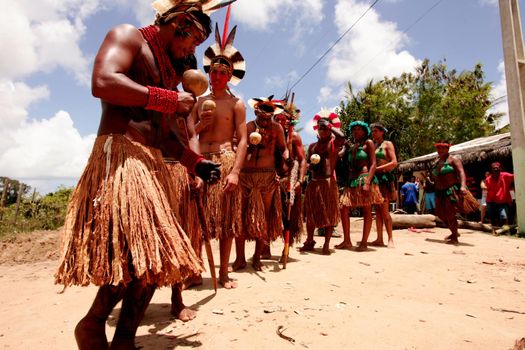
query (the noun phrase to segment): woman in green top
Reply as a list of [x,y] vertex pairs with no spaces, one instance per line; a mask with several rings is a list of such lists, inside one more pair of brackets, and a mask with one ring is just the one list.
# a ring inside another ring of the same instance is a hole
[[464,195],[467,193],[466,178],[461,160],[449,154],[449,149],[451,145],[448,141],[438,141],[435,145],[439,159],[433,168],[431,173],[435,180],[435,194],[436,214],[447,226],[452,233],[444,239],[449,243],[457,244],[459,235],[456,214],[458,211],[458,190]]
[[373,246],[384,246],[383,235],[383,222],[388,236],[388,248],[394,248],[393,233],[393,228],[392,219],[389,210],[389,203],[396,200],[396,178],[392,172],[397,166],[397,159],[394,144],[390,141],[384,140],[384,134],[386,129],[380,122],[371,124],[372,137],[374,141],[376,160],[376,176],[379,182],[379,187],[384,200],[381,204],[376,205],[376,219],[377,239],[370,244]]
[[355,121],[349,124],[348,130],[353,136],[354,144],[345,152],[343,161],[348,164],[349,177],[344,186],[344,191],[340,198],[341,220],[343,230],[344,238],[343,242],[334,247],[338,249],[347,249],[352,247],[350,236],[350,220],[349,216],[350,208],[362,207],[364,221],[362,238],[357,250],[362,251],[367,250],[367,242],[372,224],[371,206],[375,204],[381,204],[383,200],[378,186],[378,182],[374,175],[376,170],[376,161],[375,150],[373,142],[369,137],[371,132],[369,126],[365,122],[359,121]]

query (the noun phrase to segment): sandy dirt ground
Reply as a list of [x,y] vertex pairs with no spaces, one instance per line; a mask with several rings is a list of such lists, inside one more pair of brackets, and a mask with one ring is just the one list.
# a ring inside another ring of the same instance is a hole
[[[277,261],[283,246],[279,241],[272,245],[273,260],[265,260],[265,272],[255,272],[251,267],[231,275],[238,280],[239,286],[236,290],[219,289],[215,295],[207,272],[202,286],[184,292],[185,303],[198,310],[198,318],[186,324],[170,317],[170,289],[162,288],[157,291],[138,331],[136,345],[145,349],[302,349],[513,349],[516,340],[525,337],[525,240],[503,236],[498,237],[477,231],[461,230],[460,245],[445,245],[443,239],[448,233],[445,229],[435,228],[430,232],[413,233],[407,230],[394,230],[396,248],[371,248],[367,252],[335,251],[330,257],[319,254],[324,237],[316,237],[317,251],[301,254],[293,248],[286,271]],[[97,287],[71,287],[61,294],[62,288],[52,283],[57,261],[58,231],[29,233],[0,243],[0,349],[76,349],[73,330],[77,322],[87,311],[96,293]],[[120,306],[116,306],[106,327],[109,340],[114,332]],[[354,243],[360,239],[361,219],[352,218],[352,239]],[[252,253],[255,245],[247,244],[247,255]],[[218,258],[217,244],[213,243],[216,262]],[[342,238],[333,238],[331,246],[340,242]],[[276,334],[279,328],[282,332],[286,339]],[[370,240],[376,239],[374,230]]]

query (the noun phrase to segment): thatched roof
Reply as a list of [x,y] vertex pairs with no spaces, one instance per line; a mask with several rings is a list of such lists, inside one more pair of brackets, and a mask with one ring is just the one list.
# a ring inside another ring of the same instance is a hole
[[[511,140],[510,133],[505,133],[497,135],[479,138],[455,145],[450,148],[450,154],[455,156],[462,160],[464,165],[471,163],[481,162],[487,160],[500,159],[511,155]],[[398,168],[399,172],[404,173],[428,169],[430,169],[433,162],[438,158],[437,151],[429,154],[410,159],[399,163]]]

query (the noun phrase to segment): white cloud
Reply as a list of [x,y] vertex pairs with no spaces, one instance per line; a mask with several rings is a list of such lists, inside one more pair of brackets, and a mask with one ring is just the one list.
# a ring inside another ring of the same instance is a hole
[[[374,9],[371,9],[352,29],[333,49],[326,64],[327,70],[327,84],[333,88],[339,85],[339,92],[331,94],[333,99],[342,98],[347,82],[351,82],[354,88],[359,89],[371,80],[380,80],[387,76],[397,76],[404,72],[411,72],[421,62],[402,48],[408,43],[409,39],[407,35],[400,31],[395,23],[382,20]],[[369,7],[368,3],[355,0],[338,0],[335,9],[335,22],[339,35],[345,33]],[[321,95],[328,99],[328,94],[323,95],[323,91],[329,91],[321,89]]]
[[[413,71],[419,61],[402,48],[408,41],[408,37],[398,29],[395,23],[381,20],[377,12],[372,8],[341,41],[334,49],[334,53],[330,58],[328,64],[328,77],[330,81],[339,84],[351,81],[354,86],[363,86],[372,79],[377,80],[381,79],[385,76],[396,76],[404,72]],[[369,3],[352,0],[338,0],[335,13],[335,20],[339,35],[343,34],[369,7]]]
[[2,10],[0,14],[0,51],[2,55],[0,59],[0,76],[7,79],[22,79],[35,72],[47,72],[57,68],[61,68],[73,75],[82,84],[89,85],[89,60],[82,52],[79,46],[79,42],[85,31],[84,19],[93,14],[97,9],[99,1],[65,0],[54,0],[40,1],[20,0],[18,1],[2,1]]
[[30,104],[49,97],[49,92],[46,86],[31,87],[21,82],[13,82],[6,80],[0,80],[0,116],[2,116],[2,127],[0,130],[0,154],[4,153],[12,144],[13,140],[13,132],[19,128],[26,119],[28,114],[27,109]]
[[248,28],[259,30],[266,30],[275,25],[282,22],[292,21],[293,32],[292,39],[297,42],[302,33],[316,31],[316,25],[322,21],[323,17],[323,2],[318,0],[305,0],[301,1],[289,0],[267,0],[261,1],[245,0],[241,0],[236,2],[232,12],[233,16],[237,22],[241,23]]
[[124,6],[131,8],[137,20],[141,26],[145,26],[153,23],[155,18],[155,12],[151,4],[153,0],[149,1],[139,0],[118,0],[117,2]]
[[265,79],[265,85],[270,88],[275,90],[282,89],[286,89],[291,83],[295,81],[299,78],[299,73],[298,75],[297,71],[293,70],[284,75],[276,75],[266,76]]
[[317,101],[321,104],[333,99],[333,92],[332,88],[325,86],[320,88],[320,92],[317,98]]
[[506,83],[504,62],[502,60],[498,66],[498,70],[500,73],[500,81],[493,86],[491,93],[491,97],[497,101],[495,105],[490,108],[489,113],[504,113],[497,125],[498,129],[508,124],[509,124],[508,106],[507,95],[507,90]]
[[83,138],[74,127],[73,122],[67,112],[61,111],[49,119],[35,120],[28,122],[22,122],[20,127],[11,133],[12,142],[9,148],[0,151],[0,175],[18,179],[45,179],[49,180],[68,179],[78,179],[86,163],[96,135],[89,135]]
[[36,188],[41,194],[55,190],[58,184],[72,185],[76,182],[87,161],[95,136],[91,135],[82,137],[75,128],[68,112],[61,111],[47,119],[39,119],[47,116],[30,116],[28,110],[34,102],[50,98],[51,94],[47,86],[31,86],[23,80],[34,74],[42,72],[47,73],[60,69],[71,74],[80,84],[89,85],[89,59],[82,51],[79,44],[86,30],[84,20],[105,6],[98,0],[47,0],[39,1],[25,0],[9,1],[0,0],[2,4],[0,15],[0,74],[0,114],[3,124],[0,130],[0,175],[18,179]]
[[479,0],[479,2],[481,5],[498,6],[498,0]]

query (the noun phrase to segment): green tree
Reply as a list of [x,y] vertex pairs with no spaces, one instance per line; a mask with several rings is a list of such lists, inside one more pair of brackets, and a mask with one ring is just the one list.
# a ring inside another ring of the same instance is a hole
[[439,139],[446,139],[454,144],[495,133],[495,123],[501,115],[488,114],[488,110],[491,106],[490,83],[485,83],[481,64],[477,64],[472,71],[466,71],[459,74],[454,70],[448,70],[444,62],[432,65],[425,59],[414,73],[403,73],[400,77],[387,78],[378,82],[371,81],[360,91],[355,93],[349,83],[345,101],[341,101],[338,111],[345,126],[354,120],[362,120],[368,123],[379,121],[383,123],[389,131],[387,137],[395,143],[399,159],[403,160],[434,151],[433,143]]
[[[6,189],[4,188],[5,180],[7,179],[8,186],[7,187],[5,206],[8,206],[17,202],[18,194],[20,188],[20,184],[21,184],[18,180],[14,180],[9,178],[0,176],[0,194],[1,192],[0,199]],[[28,194],[31,189],[31,187],[23,183],[22,182],[23,189],[22,196]]]

